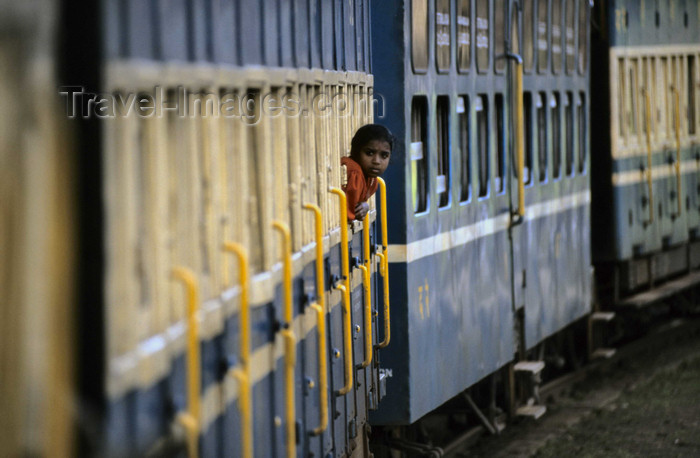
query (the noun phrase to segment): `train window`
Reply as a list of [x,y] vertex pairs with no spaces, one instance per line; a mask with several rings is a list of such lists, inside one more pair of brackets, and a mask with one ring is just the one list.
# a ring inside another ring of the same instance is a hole
[[581,91],[577,105],[578,135],[578,155],[579,165],[578,169],[579,173],[583,173],[585,169],[587,136],[586,115],[586,105],[585,94]]
[[659,62],[660,66],[660,78],[661,90],[657,92],[660,98],[659,102],[659,106],[657,110],[657,120],[660,130],[661,137],[664,137],[668,131],[668,93],[669,89],[667,67],[667,57],[661,57]]
[[436,112],[437,120],[437,179],[436,192],[438,196],[438,207],[443,208],[449,206],[450,202],[450,138],[450,101],[449,96],[439,96],[437,99],[437,108]]
[[542,182],[546,181],[547,175],[547,134],[546,111],[546,94],[542,92],[538,94],[536,102],[537,124],[538,157],[539,175],[539,181]]
[[565,163],[566,175],[571,176],[574,171],[574,160],[575,156],[574,151],[574,130],[573,107],[573,96],[571,92],[567,92],[565,99]]
[[477,70],[481,73],[488,71],[489,65],[489,51],[490,47],[489,42],[489,0],[477,0],[476,7],[476,48]]
[[531,184],[533,149],[533,131],[534,127],[532,121],[532,92],[526,92],[523,94],[524,124],[524,163],[524,180],[525,184]]
[[427,98],[423,96],[419,96],[413,98],[411,112],[411,142],[410,146],[411,162],[412,192],[414,213],[421,213],[427,211],[428,201],[427,156],[426,152],[427,142]]
[[496,146],[497,150],[496,161],[496,167],[495,188],[497,193],[502,193],[505,189],[505,115],[504,98],[502,94],[496,94],[495,97],[496,121]]
[[677,119],[676,110],[676,91],[679,87],[678,80],[678,74],[677,67],[679,59],[675,56],[670,59],[669,79],[670,77],[668,89],[669,91],[668,97],[670,117],[669,118],[671,122],[668,131],[673,133],[673,137],[675,138],[676,126],[681,121]]
[[690,135],[695,135],[696,131],[696,94],[695,90],[696,84],[696,76],[695,57],[691,55],[687,59],[687,75],[686,79],[687,91],[687,107],[688,111],[687,115],[689,132]]
[[548,26],[548,0],[538,0],[538,10],[537,33],[538,65],[538,71],[542,73],[546,72],[548,64],[548,33],[549,35]]
[[588,29],[588,23],[587,19],[588,10],[587,5],[589,0],[579,0],[578,35],[578,69],[580,73],[586,72],[588,55],[587,51]]
[[649,86],[648,75],[648,58],[645,57],[640,60],[640,67],[641,75],[639,76],[640,84],[638,96],[639,96],[640,124],[640,132],[646,136],[647,132],[647,117],[646,98],[648,95]]
[[459,0],[457,14],[457,64],[459,72],[465,72],[469,70],[470,64],[471,23],[471,0]]
[[559,73],[561,71],[562,63],[562,33],[561,26],[562,22],[561,7],[561,0],[552,0],[551,27],[551,41],[552,63],[552,69],[555,74]]
[[470,156],[471,158],[470,149],[470,109],[468,96],[463,96],[458,98],[456,111],[459,116],[459,131],[460,153],[460,202],[465,202],[469,200],[471,196],[470,187]]
[[523,7],[523,39],[524,43],[523,52],[523,58],[524,72],[529,73],[532,71],[534,63],[534,0],[524,0]]
[[574,71],[576,62],[575,37],[575,17],[574,0],[566,0],[565,11],[566,18],[565,25],[565,44],[566,66],[566,72],[570,74]]
[[505,68],[506,60],[504,56],[505,52],[506,29],[505,18],[505,7],[498,7],[494,9],[494,38],[495,68],[496,72],[500,73],[504,72]]
[[450,40],[451,36],[450,29],[450,0],[437,0],[436,4],[435,21],[435,46],[437,69],[441,72],[449,71],[451,63]]
[[428,4],[427,0],[412,0],[412,39],[411,43],[413,68],[415,73],[421,73],[426,71],[428,66]]
[[552,137],[552,156],[553,178],[555,179],[561,177],[561,146],[560,123],[560,98],[558,93],[554,93],[550,100],[551,119]]
[[488,135],[489,131],[488,120],[488,100],[486,95],[479,95],[475,98],[474,105],[474,109],[476,113],[477,130],[476,131],[476,143],[478,150],[478,159],[479,197],[487,196],[488,192],[489,166],[489,153],[488,148],[489,142]]
[[[258,160],[262,155],[261,147],[262,143],[260,124],[245,126],[245,151],[248,168],[246,174],[248,185],[248,198],[241,201],[243,205],[247,204],[248,238],[248,245],[251,249],[250,255],[250,267],[253,272],[260,272],[264,267],[264,261],[263,233],[267,233],[263,225],[262,200],[262,187],[259,170],[264,161]],[[256,111],[260,109],[260,92],[256,90],[248,90],[245,96],[245,101],[250,100],[254,103],[246,103],[246,107],[251,107]],[[256,112],[253,119],[260,119],[260,113]]]
[[625,62],[623,58],[619,58],[617,67],[618,79],[618,131],[620,140],[623,140],[625,135],[625,96],[626,92],[625,75]]
[[638,91],[637,68],[637,59],[630,61],[628,86],[629,96],[627,100],[628,134],[631,136],[636,136],[638,132]]

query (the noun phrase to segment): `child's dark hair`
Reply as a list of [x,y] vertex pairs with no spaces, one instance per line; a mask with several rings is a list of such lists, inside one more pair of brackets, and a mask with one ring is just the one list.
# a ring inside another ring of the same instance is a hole
[[393,151],[394,147],[395,138],[389,130],[385,126],[377,124],[368,124],[359,128],[352,139],[351,146],[351,157],[352,157],[359,153],[360,149],[372,140],[386,141],[389,145],[391,151]]

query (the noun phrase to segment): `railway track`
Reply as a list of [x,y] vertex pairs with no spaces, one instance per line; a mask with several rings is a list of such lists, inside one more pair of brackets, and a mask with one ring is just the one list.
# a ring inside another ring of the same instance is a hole
[[648,333],[621,346],[611,358],[592,361],[579,369],[552,380],[541,387],[539,395],[548,408],[548,413],[538,421],[526,420],[512,423],[500,434],[490,436],[486,427],[478,426],[466,431],[441,448],[443,456],[451,457],[474,456],[505,457],[520,457],[531,456],[550,439],[562,434],[566,429],[594,411],[612,403],[630,386],[660,370],[676,366],[693,355],[700,355],[700,315],[691,315],[681,318],[670,317],[653,326]]

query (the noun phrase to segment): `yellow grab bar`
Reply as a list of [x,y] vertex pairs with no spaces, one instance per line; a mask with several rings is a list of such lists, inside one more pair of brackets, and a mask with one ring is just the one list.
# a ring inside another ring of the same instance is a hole
[[324,269],[323,262],[324,258],[323,247],[323,235],[322,214],[320,208],[314,204],[305,204],[303,208],[313,211],[315,215],[315,226],[316,248],[316,272],[317,294],[317,302],[325,312],[325,292]]
[[283,280],[284,298],[284,318],[285,322],[282,330],[280,331],[284,339],[285,345],[286,400],[287,424],[287,456],[290,458],[296,457],[296,434],[295,411],[294,382],[295,354],[295,337],[291,329],[293,316],[292,299],[292,260],[291,233],[287,224],[276,219],[272,224],[275,229],[279,231],[282,236]]
[[648,162],[646,175],[649,197],[649,223],[654,222],[653,182],[652,171],[653,166],[652,161],[651,130],[651,107],[649,91],[645,89],[644,91],[645,95],[646,119],[646,135],[647,157],[647,162]]
[[239,318],[240,336],[240,357],[242,369],[233,370],[233,376],[238,380],[240,388],[239,399],[239,407],[241,411],[242,445],[242,457],[247,458],[252,458],[253,454],[252,447],[252,404],[250,386],[250,331],[249,308],[249,268],[248,255],[242,245],[231,242],[224,242],[224,250],[235,254],[239,261],[239,280],[241,289]]
[[347,221],[347,203],[345,194],[340,188],[331,187],[330,192],[338,196],[339,200],[341,222],[340,224],[341,246],[341,263],[344,285],[336,285],[336,288],[340,290],[343,294],[344,335],[345,385],[337,391],[337,395],[345,395],[352,389],[353,381],[352,346],[351,327],[350,284],[348,252]]
[[365,334],[365,360],[357,367],[362,368],[366,368],[372,362],[372,352],[371,311],[370,277],[370,273],[368,267],[364,265],[357,266],[362,270],[363,276],[364,302],[365,306],[364,309],[365,320],[364,318]]
[[377,345],[378,348],[385,348],[390,343],[390,313],[389,290],[388,250],[387,214],[386,195],[386,184],[382,178],[377,178],[379,184],[381,207],[382,248],[384,252],[380,254],[381,266],[380,271],[383,277],[384,315],[384,340]]
[[517,159],[518,200],[518,215],[522,218],[525,214],[524,163],[524,116],[522,79],[523,75],[522,60],[519,56],[516,60],[516,85],[515,89],[516,105],[516,116],[515,135]]
[[363,249],[364,261],[363,265],[359,266],[363,273],[363,281],[365,309],[364,312],[365,317],[364,321],[365,329],[365,360],[361,363],[359,367],[364,368],[371,364],[373,347],[372,342],[372,335],[371,296],[371,274],[370,241],[370,230],[369,213],[363,218]]
[[181,267],[175,267],[172,271],[173,278],[183,282],[187,290],[187,320],[188,324],[187,341],[187,397],[188,411],[179,414],[178,419],[183,425],[187,431],[188,439],[188,455],[192,458],[198,457],[198,437],[200,422],[200,377],[201,369],[199,345],[199,337],[197,317],[198,307],[198,290],[196,276],[191,270]]
[[327,352],[326,343],[325,318],[325,291],[324,270],[323,261],[324,257],[323,250],[323,238],[322,215],[320,208],[314,204],[305,204],[303,208],[313,211],[315,215],[316,259],[317,302],[310,305],[317,312],[317,326],[319,345],[318,353],[319,379],[320,425],[311,431],[313,435],[319,435],[328,428],[328,402],[327,369],[326,356]]
[[314,303],[310,306],[316,311],[317,317],[317,326],[319,346],[318,351],[319,379],[320,420],[319,426],[312,430],[312,435],[319,435],[328,428],[328,396],[327,373],[326,352],[327,354],[326,341],[325,312],[323,307],[320,304]]
[[679,92],[676,87],[672,87],[675,97],[675,123],[676,145],[676,158],[675,167],[677,186],[677,196],[678,216],[680,216],[682,212],[681,185],[681,153],[680,130],[680,97]]

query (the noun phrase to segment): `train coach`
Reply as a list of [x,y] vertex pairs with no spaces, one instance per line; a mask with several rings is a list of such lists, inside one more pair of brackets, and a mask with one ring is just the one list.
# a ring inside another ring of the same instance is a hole
[[103,1],[74,11],[66,1],[66,49],[84,49],[89,60],[68,52],[61,93],[81,130],[82,258],[79,355],[81,407],[92,414],[90,427],[82,428],[81,454],[101,456],[171,456],[186,449],[188,456],[342,456],[367,450],[367,415],[380,401],[376,348],[388,343],[388,335],[377,315],[378,266],[384,269],[383,250],[373,246],[376,211],[364,222],[346,223],[341,164],[355,130],[372,119],[368,2],[139,2]]
[[[592,75],[593,109],[598,113],[592,126],[596,134],[592,136],[595,167],[592,173],[594,207],[592,233],[597,279],[602,300],[609,306],[620,305],[639,306],[648,301],[642,297],[635,297],[635,293],[643,292],[668,279],[686,274],[700,265],[700,246],[697,241],[700,228],[700,188],[698,184],[698,163],[700,156],[698,145],[698,68],[700,33],[697,25],[700,18],[698,3],[681,1],[654,2],[596,1],[596,23],[593,51],[596,62]],[[676,287],[688,287],[699,280],[696,275],[689,275]]]
[[387,172],[390,206],[389,255],[393,343],[382,355],[381,364],[388,375],[386,400],[370,418],[377,425],[410,425],[477,382],[492,378],[501,392],[493,392],[481,405],[492,412],[498,409],[539,417],[545,407],[516,400],[513,379],[533,380],[542,369],[545,343],[553,352],[561,351],[553,338],[591,313],[590,164],[588,136],[590,119],[589,68],[589,1],[536,1],[439,0],[433,1],[389,1],[372,4],[374,91],[386,100],[387,124],[400,139],[402,155]]

